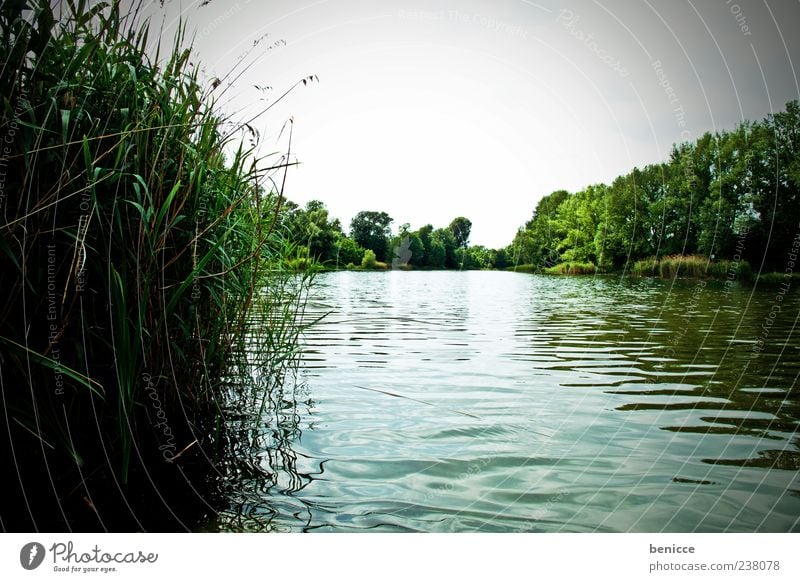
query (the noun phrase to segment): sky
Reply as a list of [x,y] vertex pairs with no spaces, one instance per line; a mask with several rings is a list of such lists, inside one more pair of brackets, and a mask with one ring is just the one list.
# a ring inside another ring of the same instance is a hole
[[[386,211],[395,224],[444,226],[459,214],[473,221],[471,243],[500,248],[510,243],[517,229],[529,219],[538,199],[559,188],[574,191],[668,158],[672,144],[734,127],[744,119],[760,119],[800,96],[797,68],[800,64],[799,0],[571,0],[429,1],[347,0],[223,0],[166,2],[163,8],[157,2],[146,6],[153,22],[170,37],[181,18],[195,36],[194,47],[205,77],[221,79],[219,106],[243,121],[258,113],[301,79],[314,75],[315,81],[299,86],[255,121],[265,153],[286,151],[288,134],[280,130],[292,119],[292,157],[301,163],[288,172],[284,196],[300,204],[320,198],[345,227],[360,210]],[[226,76],[244,54],[249,67],[236,77]]]

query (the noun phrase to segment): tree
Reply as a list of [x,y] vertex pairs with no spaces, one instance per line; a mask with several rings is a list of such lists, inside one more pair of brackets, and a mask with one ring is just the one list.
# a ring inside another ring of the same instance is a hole
[[387,213],[374,211],[361,211],[352,219],[350,228],[351,238],[364,248],[373,250],[378,261],[386,261],[389,255],[389,240],[390,232],[389,228],[393,220]]
[[508,262],[517,265],[534,265],[540,268],[550,267],[558,262],[560,258],[557,248],[565,233],[561,231],[561,225],[557,219],[559,206],[571,195],[566,191],[561,189],[543,197],[538,203],[532,217],[526,224],[524,228],[519,230],[509,249]]
[[446,264],[446,251],[444,243],[439,238],[432,235],[429,249],[426,254],[427,258],[427,266],[435,268],[445,268]]
[[393,265],[397,259],[402,265],[408,264],[419,267],[425,265],[425,247],[418,233],[408,231],[408,225],[403,225],[407,228],[402,228],[399,234],[391,240],[392,258]]
[[286,200],[283,205],[279,218],[278,225],[286,234],[291,241],[297,245],[307,247],[309,256],[319,261],[326,261],[335,260],[336,252],[335,244],[338,237],[342,235],[339,219],[329,220],[329,213],[323,202],[316,200],[309,201],[302,210],[296,203]]
[[441,228],[433,231],[431,236],[432,240],[439,243],[444,249],[444,268],[453,269],[458,267],[458,263],[455,256],[455,251],[457,247],[455,238],[452,232],[449,228]]
[[461,251],[467,253],[463,263],[465,268],[469,268],[488,269],[493,268],[497,252],[482,245],[475,245]]
[[356,265],[360,264],[365,253],[365,249],[349,237],[342,235],[337,239],[335,244],[336,254],[336,261],[338,265],[346,265],[351,264]]
[[461,216],[452,220],[448,227],[448,228],[453,235],[455,242],[457,248],[467,248],[472,224],[470,220]]
[[316,200],[307,202],[303,216],[303,222],[304,232],[310,255],[320,261],[327,261],[333,259],[335,254],[334,244],[337,238],[338,220],[330,222],[328,211],[323,202]]
[[497,249],[494,253],[494,257],[492,261],[492,267],[498,269],[504,269],[508,267],[511,263],[508,257],[508,253],[507,249]]
[[431,245],[432,241],[431,236],[434,229],[432,225],[428,224],[415,231],[423,247],[422,260],[419,262],[414,262],[415,265],[420,266],[434,266],[432,263],[432,250]]
[[419,266],[424,266],[426,261],[424,244],[417,233],[410,233],[409,236],[410,241],[409,248],[411,255],[410,261],[412,265]]

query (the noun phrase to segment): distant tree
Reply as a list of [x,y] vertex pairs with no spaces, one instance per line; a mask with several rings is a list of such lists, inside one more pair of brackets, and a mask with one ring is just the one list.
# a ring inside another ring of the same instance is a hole
[[444,243],[439,238],[432,235],[429,247],[426,253],[426,266],[443,269],[446,264],[446,251]]
[[464,268],[489,269],[494,267],[494,263],[496,252],[482,245],[474,245],[465,250],[467,257],[464,263]]
[[515,265],[533,265],[540,268],[545,268],[556,264],[560,258],[556,249],[565,234],[561,229],[563,225],[557,220],[559,207],[570,195],[566,190],[560,190],[543,197],[538,203],[531,218],[526,224],[524,229],[519,230],[510,247],[509,262]]
[[426,263],[425,248],[420,236],[416,233],[410,233],[409,236],[410,241],[409,248],[411,255],[410,261],[412,265],[419,266],[424,266]]
[[786,240],[792,239],[800,221],[800,103],[793,101],[787,104],[785,111],[769,115],[763,121],[742,123],[735,130],[704,134],[697,140],[674,145],[669,160],[662,163],[634,169],[610,182],[588,187],[574,194],[558,191],[541,199],[531,220],[517,233],[506,257],[510,262],[546,267],[558,261],[591,261],[601,267],[622,267],[645,257],[697,253],[716,258],[730,258],[740,251],[748,261],[768,269],[780,268],[786,262]]
[[316,200],[309,201],[303,209],[296,204],[288,200],[283,203],[277,226],[284,231],[290,240],[296,244],[307,248],[309,256],[319,261],[328,261],[334,259],[336,253],[335,244],[338,237],[342,235],[339,219],[330,220],[328,211],[323,202]]
[[364,248],[373,250],[378,261],[386,261],[389,254],[389,250],[390,224],[394,221],[387,213],[374,211],[361,211],[352,219],[350,230],[351,238]]
[[420,266],[433,266],[431,263],[432,257],[431,240],[431,236],[434,229],[432,225],[428,224],[415,231],[423,247],[422,260],[418,262],[414,262],[415,265]]
[[498,269],[504,269],[511,265],[508,255],[507,249],[497,249],[494,253],[494,255],[492,267]]
[[304,213],[305,219],[305,233],[310,255],[321,261],[328,261],[334,258],[335,250],[334,245],[338,232],[338,220],[329,221],[329,213],[323,202],[315,199],[306,204]]
[[472,225],[470,220],[462,216],[460,216],[452,220],[448,227],[448,228],[453,235],[455,242],[457,248],[467,248]]
[[336,250],[336,255],[335,259],[338,265],[345,265],[349,264],[360,265],[365,252],[365,249],[352,239],[342,234],[337,240],[334,246]]
[[403,229],[402,226],[400,233],[392,239],[391,243],[392,255],[392,262],[398,261],[402,264],[408,264],[419,267],[425,266],[425,248],[417,232],[409,232],[408,228]]
[[[455,256],[455,251],[457,247],[455,238],[452,232],[449,228],[441,228],[433,231],[431,235],[432,245],[437,241],[444,249],[444,263],[443,267],[449,269],[453,269],[458,267],[458,263]],[[439,267],[439,265],[430,265],[435,266]]]

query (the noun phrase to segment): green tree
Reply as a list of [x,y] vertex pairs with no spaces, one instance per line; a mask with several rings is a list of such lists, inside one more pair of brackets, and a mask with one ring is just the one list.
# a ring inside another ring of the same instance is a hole
[[309,254],[320,261],[328,261],[333,259],[335,255],[334,244],[340,229],[338,220],[333,221],[329,220],[329,213],[323,202],[316,200],[312,200],[306,204],[302,218],[304,233],[309,250]]
[[421,262],[414,261],[414,264],[418,266],[436,266],[432,264],[432,233],[434,229],[432,225],[428,224],[415,231],[422,245],[423,249]]
[[398,259],[402,264],[408,264],[419,267],[425,265],[425,247],[418,233],[414,232],[409,232],[408,229],[402,229],[400,233],[392,239],[391,245],[392,251],[392,260]]
[[394,221],[387,213],[374,211],[361,211],[351,220],[350,232],[351,238],[364,248],[373,250],[378,261],[386,261],[389,256],[389,252],[390,224]]
[[459,216],[452,220],[448,227],[455,240],[455,244],[457,248],[467,248],[472,225],[471,221],[463,216]]
[[756,231],[757,237],[756,244],[752,246],[754,253],[762,254],[756,264],[763,258],[765,266],[774,269],[785,269],[787,247],[796,234],[800,218],[800,106],[796,100],[786,104],[786,111],[770,115],[757,126],[754,137],[756,148],[754,165],[753,208],[760,219]]
[[338,237],[335,244],[335,248],[337,252],[335,259],[338,265],[346,265],[351,264],[356,265],[360,264],[365,253],[365,249],[349,237],[342,235]]
[[570,195],[566,190],[560,190],[543,197],[538,203],[531,219],[526,223],[524,228],[519,230],[510,247],[507,260],[514,265],[534,265],[540,268],[550,267],[558,262],[560,257],[557,248],[565,233],[560,230],[559,223],[556,218],[559,207]]
[[295,244],[308,248],[308,255],[321,262],[335,260],[336,254],[335,242],[342,234],[339,219],[329,219],[329,213],[323,202],[316,200],[309,201],[303,209],[295,203],[286,199],[282,206],[278,224]]
[[492,267],[498,269],[504,269],[510,266],[511,262],[508,256],[508,249],[498,249],[494,252],[494,256],[492,262]]
[[440,268],[442,269],[446,267],[446,248],[440,237],[436,236],[432,233],[429,247],[426,253],[427,260],[425,265],[433,268]]
[[431,236],[432,240],[441,244],[444,249],[444,268],[451,269],[457,268],[458,264],[456,259],[455,252],[457,247],[455,237],[449,228],[440,228],[433,231]]

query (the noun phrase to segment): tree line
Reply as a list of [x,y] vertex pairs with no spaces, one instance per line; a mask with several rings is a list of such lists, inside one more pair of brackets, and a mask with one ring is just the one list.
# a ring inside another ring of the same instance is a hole
[[307,246],[309,256],[327,265],[378,267],[394,261],[420,268],[473,269],[521,267],[534,271],[552,271],[564,266],[579,266],[570,272],[616,271],[645,260],[656,264],[664,257],[696,255],[712,261],[741,260],[762,271],[783,270],[787,251],[800,226],[800,104],[791,100],[782,112],[768,115],[763,121],[741,123],[732,131],[707,132],[697,140],[674,145],[667,161],[635,169],[607,184],[595,184],[573,193],[560,189],[540,199],[530,219],[517,232],[509,246],[498,249],[469,244],[472,221],[460,215],[445,227],[434,228],[430,223],[414,231],[405,223],[392,233],[393,220],[385,211],[359,211],[346,233],[338,219],[332,219],[323,202],[314,199],[303,207],[286,200],[281,213],[283,226],[297,244]]
[[468,218],[461,216],[455,218],[445,227],[435,228],[430,223],[412,231],[408,223],[402,224],[394,234],[391,228],[394,219],[384,211],[360,211],[352,218],[349,230],[345,231],[339,219],[331,217],[324,203],[318,200],[309,201],[303,208],[288,199],[283,205],[281,213],[281,224],[296,245],[307,248],[309,257],[330,267],[351,267],[385,268],[390,264],[421,268],[446,269],[502,268],[506,266],[505,250],[498,251],[479,245],[469,246],[472,223]]
[[757,270],[784,270],[788,249],[800,226],[800,107],[796,100],[786,104],[785,111],[769,115],[761,121],[740,123],[733,131],[708,132],[695,141],[674,145],[668,161],[635,169],[610,183],[592,185],[572,194],[561,189],[539,200],[531,219],[517,233],[507,252],[515,262],[543,270],[568,262],[584,263],[602,270],[620,269],[646,258],[699,254],[712,260],[746,259]]

